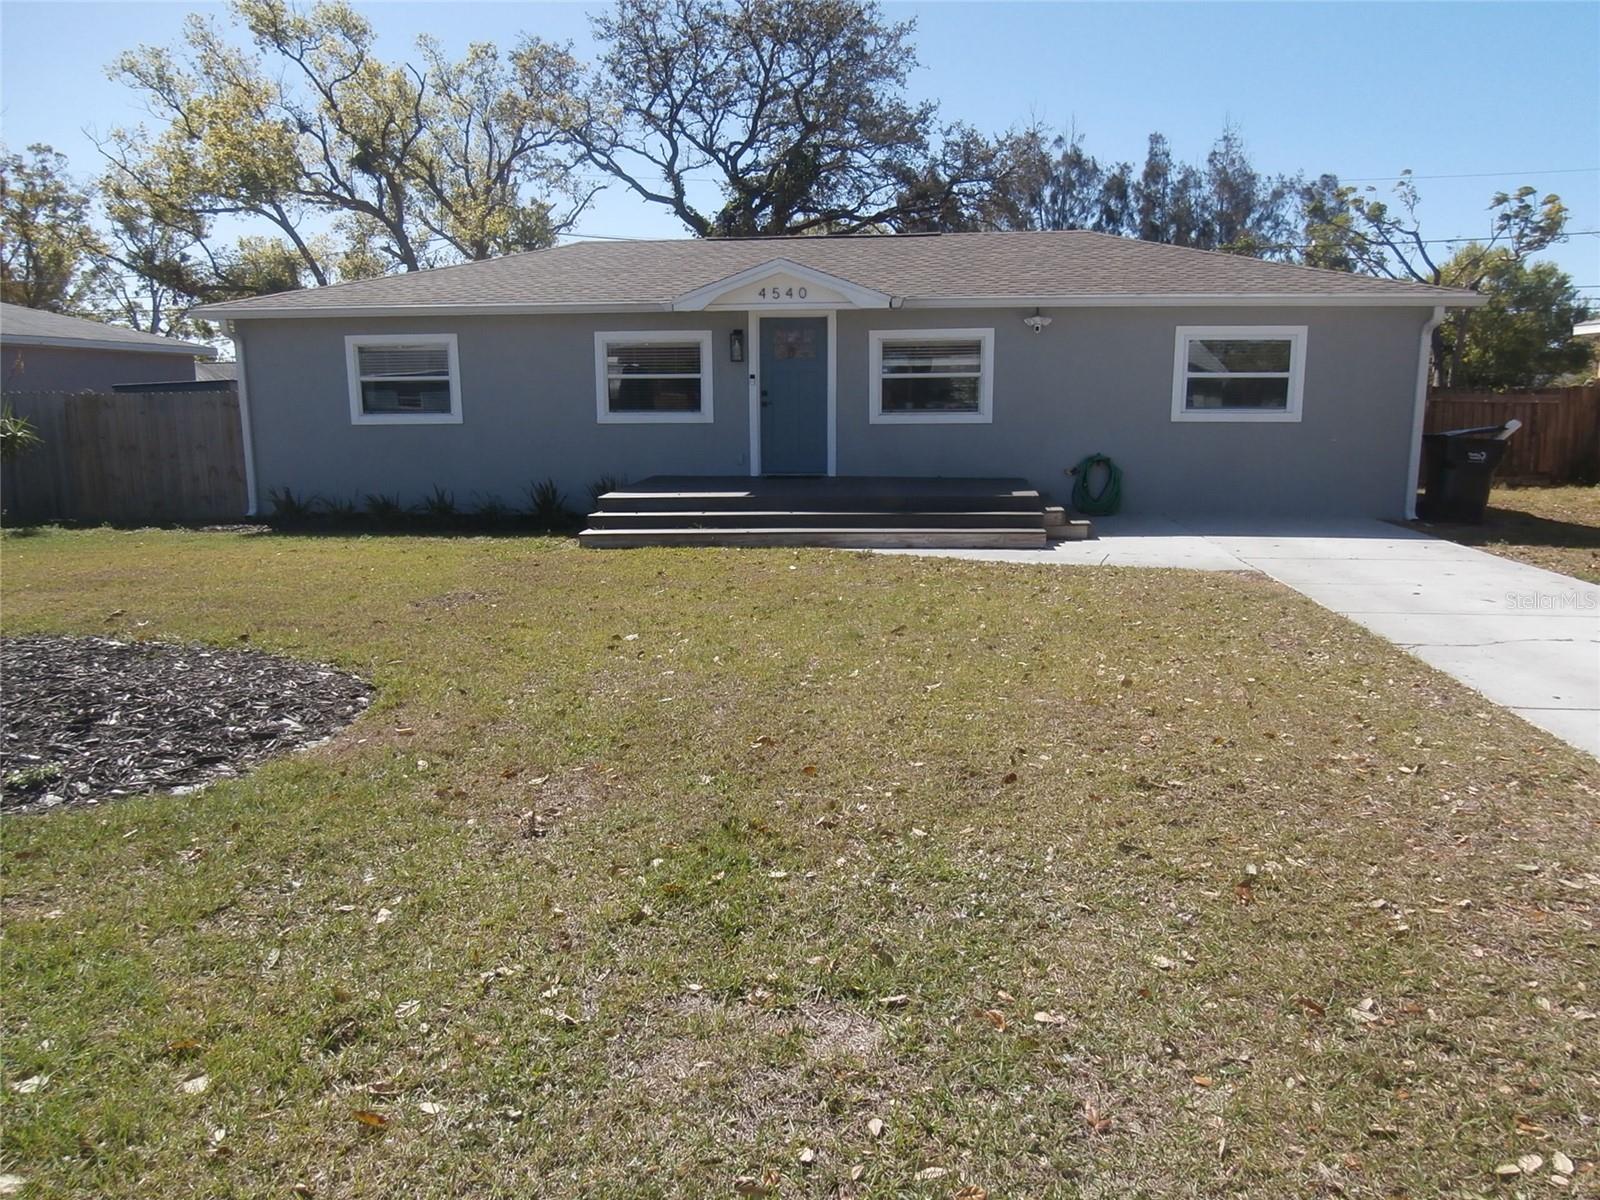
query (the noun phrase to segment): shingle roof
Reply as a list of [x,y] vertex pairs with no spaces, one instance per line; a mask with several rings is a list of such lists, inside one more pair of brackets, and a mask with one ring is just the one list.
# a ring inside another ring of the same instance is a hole
[[303,315],[365,309],[627,307],[670,308],[674,298],[775,259],[784,259],[898,298],[911,307],[968,300],[980,302],[1137,302],[1141,297],[1175,301],[1185,297],[1276,300],[1326,297],[1347,302],[1445,304],[1477,302],[1472,293],[1147,242],[1084,231],[584,242],[477,262],[214,305],[200,311],[236,317],[279,312]]
[[0,341],[20,344],[57,345],[87,349],[106,349],[185,354],[203,358],[215,358],[217,351],[211,347],[138,331],[128,328],[8,303],[0,303]]

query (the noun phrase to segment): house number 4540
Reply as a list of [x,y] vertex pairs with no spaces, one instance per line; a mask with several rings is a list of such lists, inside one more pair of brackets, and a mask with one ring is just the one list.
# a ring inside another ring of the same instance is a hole
[[785,299],[799,299],[803,300],[807,298],[807,290],[804,286],[796,287],[782,287],[772,286],[759,289],[757,295],[761,300],[774,301]]

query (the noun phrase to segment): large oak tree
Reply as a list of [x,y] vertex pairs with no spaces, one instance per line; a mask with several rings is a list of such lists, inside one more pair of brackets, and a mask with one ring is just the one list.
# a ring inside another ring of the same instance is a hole
[[968,222],[1012,164],[1001,146],[960,125],[940,127],[935,103],[909,101],[905,86],[916,63],[911,22],[889,22],[871,0],[622,0],[592,23],[602,52],[588,83],[573,137],[588,162],[644,199],[667,207],[697,236],[754,235],[938,227]]
[[527,36],[508,55],[481,43],[452,61],[430,37],[419,38],[413,60],[394,64],[377,57],[371,24],[344,0],[327,0],[303,11],[282,0],[234,0],[232,23],[250,39],[246,49],[212,20],[193,15],[178,48],[142,47],[119,56],[110,73],[139,90],[164,128],[117,131],[103,147],[123,196],[137,197],[151,220],[207,242],[218,218],[268,223],[318,284],[358,271],[402,270],[548,245],[582,207],[587,196],[570,188],[563,149],[577,64],[566,50]]

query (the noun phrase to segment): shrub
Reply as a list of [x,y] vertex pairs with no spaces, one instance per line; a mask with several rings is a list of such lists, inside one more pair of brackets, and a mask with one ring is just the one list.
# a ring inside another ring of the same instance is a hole
[[365,496],[363,507],[368,516],[377,520],[386,522],[396,520],[404,514],[405,510],[397,497],[378,493],[370,493]]
[[531,514],[540,526],[547,529],[566,523],[569,518],[564,497],[552,478],[530,485],[528,490]]
[[460,514],[452,493],[436,484],[430,495],[421,502],[421,511],[430,518],[441,521],[453,520]]
[[0,409],[0,460],[9,462],[19,454],[37,447],[42,441],[31,421],[26,418],[17,416],[8,404]]
[[341,520],[349,520],[354,518],[359,511],[355,500],[323,499],[317,502],[321,510],[327,516]]
[[496,524],[506,520],[512,513],[512,509],[497,496],[491,495],[480,499],[473,508],[472,515],[478,520],[487,524]]
[[627,479],[609,475],[603,475],[592,482],[589,486],[591,498],[591,511],[597,511],[600,506],[600,497],[625,485]]
[[302,522],[307,520],[313,515],[316,499],[307,500],[298,496],[288,487],[269,490],[269,501],[272,506],[274,520],[281,522]]

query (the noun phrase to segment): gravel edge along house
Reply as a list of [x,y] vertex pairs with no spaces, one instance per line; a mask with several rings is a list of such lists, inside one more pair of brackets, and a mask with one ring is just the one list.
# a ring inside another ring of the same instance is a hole
[[1076,231],[580,243],[473,263],[209,306],[199,312],[228,321],[237,347],[250,495],[258,512],[274,491],[346,501],[378,494],[412,504],[441,487],[463,504],[519,501],[533,482],[552,479],[571,500],[587,499],[596,481],[613,481],[585,538],[594,545],[770,539],[831,544],[1041,544],[1041,504],[1071,487],[1064,472],[1089,453],[1106,453],[1122,468],[1125,511],[1169,515],[1409,517],[1414,502],[1430,335],[1448,308],[1480,304],[1477,294]]

